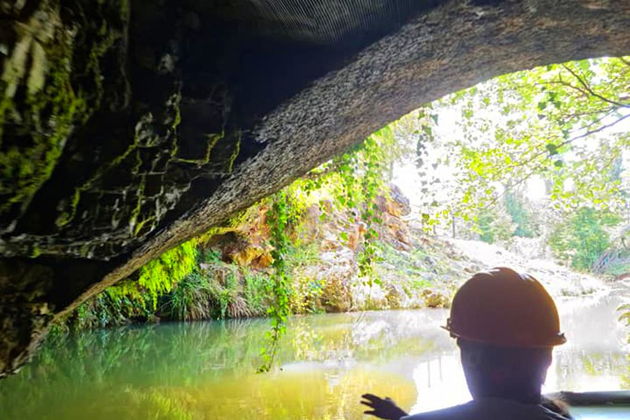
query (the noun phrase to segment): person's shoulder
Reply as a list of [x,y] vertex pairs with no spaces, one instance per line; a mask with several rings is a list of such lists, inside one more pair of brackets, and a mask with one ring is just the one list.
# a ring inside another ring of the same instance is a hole
[[481,418],[487,419],[502,418],[508,418],[514,420],[567,420],[567,418],[538,404],[526,404],[516,401],[497,398],[487,398],[479,401],[476,405],[476,414]]
[[567,418],[558,414],[539,405],[528,405],[506,400],[494,399],[489,399],[480,401],[472,401],[468,403],[439,410],[421,413],[408,416],[402,418],[399,420],[482,420],[508,418],[515,420],[567,420]]
[[400,420],[445,420],[466,419],[466,416],[472,413],[474,409],[472,402],[464,404],[450,407],[443,409],[420,413],[401,418]]

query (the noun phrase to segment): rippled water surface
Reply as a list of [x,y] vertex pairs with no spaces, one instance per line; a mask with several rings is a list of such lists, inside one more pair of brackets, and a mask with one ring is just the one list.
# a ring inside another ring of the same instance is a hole
[[[268,325],[265,320],[252,320],[217,322],[178,323],[87,332],[67,340],[61,347],[43,349],[33,363],[16,375],[0,382],[0,419],[117,419],[362,419],[359,395],[369,392],[393,397],[402,407],[417,412],[463,402],[469,399],[454,343],[440,327],[447,315],[442,309],[318,315],[293,318],[282,342],[276,370],[267,374],[255,374]],[[544,391],[569,390],[577,391],[622,389],[630,387],[630,371],[624,347],[626,332],[614,312],[621,301],[616,297],[574,299],[559,303],[563,325],[570,342],[556,350],[554,363],[550,370]]]

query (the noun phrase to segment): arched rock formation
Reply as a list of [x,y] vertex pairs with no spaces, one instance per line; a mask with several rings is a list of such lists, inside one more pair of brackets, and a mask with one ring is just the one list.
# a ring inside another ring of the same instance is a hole
[[420,105],[499,74],[551,63],[607,55],[630,54],[630,0],[411,0],[283,1],[117,0],[98,2],[87,0],[0,0],[0,91],[0,306],[0,376],[15,371],[31,354],[52,320],[129,274],[164,251],[208,229],[366,137],[370,133]]

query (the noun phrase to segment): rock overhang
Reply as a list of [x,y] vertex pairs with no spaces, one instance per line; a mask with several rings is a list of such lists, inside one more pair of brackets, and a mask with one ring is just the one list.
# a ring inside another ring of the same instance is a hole
[[218,223],[357,142],[386,123],[431,100],[499,74],[538,65],[602,55],[620,55],[630,53],[630,2],[533,0],[525,1],[457,1],[399,2],[387,9],[387,1],[313,2],[286,0],[274,9],[269,2],[112,1],[90,9],[87,1],[49,1],[37,2],[18,10],[19,5],[2,7],[13,26],[1,34],[8,48],[3,60],[2,140],[0,154],[5,164],[0,191],[4,205],[0,206],[1,235],[0,315],[8,326],[0,343],[0,371],[11,371],[24,361],[52,318],[60,316],[91,296],[128,275],[151,258]]

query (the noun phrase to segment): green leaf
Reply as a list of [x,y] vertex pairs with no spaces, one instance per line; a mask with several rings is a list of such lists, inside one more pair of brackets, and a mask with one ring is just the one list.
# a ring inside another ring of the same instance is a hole
[[552,143],[547,143],[545,146],[545,147],[551,156],[559,154],[558,153],[558,149],[556,145]]

